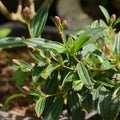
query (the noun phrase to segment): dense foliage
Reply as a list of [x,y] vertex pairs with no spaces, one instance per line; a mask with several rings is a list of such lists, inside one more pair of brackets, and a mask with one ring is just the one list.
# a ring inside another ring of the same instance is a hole
[[[70,116],[75,120],[80,120],[84,119],[82,114],[82,110],[84,109],[89,112],[94,109],[102,116],[104,120],[115,120],[119,114],[120,102],[120,32],[116,33],[114,28],[116,24],[120,23],[120,18],[116,19],[116,17],[114,14],[110,17],[109,13],[107,11],[104,7],[100,6],[101,10],[105,16],[107,23],[102,20],[97,20],[92,23],[87,29],[81,30],[74,34],[71,34],[67,36],[63,33],[67,23],[65,20],[61,20],[57,15],[54,20],[55,24],[58,29],[62,42],[45,39],[40,37],[46,22],[48,14],[48,6],[43,6],[37,13],[35,17],[30,21],[29,14],[29,9],[24,10],[24,16],[26,20],[30,34],[30,38],[27,39],[18,37],[8,37],[0,39],[0,49],[9,48],[23,46],[27,46],[30,54],[34,61],[34,66],[22,60],[13,59],[13,63],[15,63],[11,65],[17,70],[14,76],[21,76],[16,78],[16,84],[19,89],[27,96],[29,95],[34,97],[29,97],[36,103],[35,108],[36,113],[38,117],[44,118],[46,120],[57,120],[63,109],[67,109]],[[27,76],[31,77],[31,81],[26,81]]]

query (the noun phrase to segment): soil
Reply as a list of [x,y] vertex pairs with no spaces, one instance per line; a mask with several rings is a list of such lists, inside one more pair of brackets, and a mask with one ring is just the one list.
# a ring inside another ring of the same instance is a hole
[[[5,49],[1,51],[0,52],[0,103],[4,103],[5,100],[10,96],[16,93],[20,93],[20,91],[16,86],[12,78],[14,72],[15,72],[13,68],[8,65],[8,62],[12,60],[13,58],[18,59],[22,59],[30,63],[31,61],[31,59],[26,48],[24,47],[20,48],[15,48],[9,49]],[[18,97],[20,98],[16,98],[12,100],[11,101],[9,104],[9,109],[7,109],[8,112],[14,114],[22,116],[30,116],[35,117],[34,104],[29,102],[25,97]],[[3,110],[3,108],[0,109]]]

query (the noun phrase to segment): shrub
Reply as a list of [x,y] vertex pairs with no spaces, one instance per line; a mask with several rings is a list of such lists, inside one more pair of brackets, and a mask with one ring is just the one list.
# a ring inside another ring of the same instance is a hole
[[[57,120],[63,109],[67,109],[70,116],[75,120],[79,120],[84,119],[82,112],[82,108],[89,112],[93,109],[97,110],[98,114],[102,116],[104,120],[115,120],[119,114],[120,102],[120,61],[120,32],[115,33],[115,25],[120,22],[120,18],[116,18],[114,14],[111,17],[105,8],[101,6],[100,7],[106,19],[107,23],[102,20],[97,20],[92,23],[87,29],[81,30],[74,34],[70,34],[66,36],[64,33],[64,29],[66,26],[67,22],[56,15],[54,20],[55,24],[58,29],[62,42],[45,39],[40,37],[46,22],[48,14],[48,7],[43,5],[32,20],[29,19],[28,14],[27,17],[26,22],[29,28],[30,38],[25,39],[18,37],[10,37],[4,38],[0,40],[0,48],[9,48],[14,47],[27,46],[30,54],[34,61],[34,64],[32,65],[24,61],[14,59],[13,61],[14,65],[13,66],[17,71],[17,75],[24,75],[16,81],[17,85],[27,97],[27,95],[34,96],[30,98],[36,103],[35,108],[36,113],[38,117],[42,117],[46,120]],[[32,85],[25,83],[25,78],[28,74],[31,78]]]

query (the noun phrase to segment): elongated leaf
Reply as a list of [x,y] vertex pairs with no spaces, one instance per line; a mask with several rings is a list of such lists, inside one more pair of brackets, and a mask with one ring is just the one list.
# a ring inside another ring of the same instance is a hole
[[14,65],[16,66],[24,72],[30,72],[32,68],[32,66],[28,63],[22,60],[18,60],[19,64],[20,65]]
[[77,72],[79,76],[79,77],[83,82],[86,87],[90,89],[93,87],[93,84],[90,77],[88,72],[85,66],[83,65],[85,64],[79,63],[77,65]]
[[41,35],[41,31],[42,32],[46,22],[48,15],[48,6],[42,6],[44,7],[40,8],[36,15],[33,19],[31,23],[31,31],[32,37],[39,37]]
[[81,108],[78,96],[76,92],[72,91],[70,91],[68,95],[68,98],[67,98],[70,111],[73,119],[76,120],[83,120],[82,111],[81,113]]
[[78,51],[86,42],[87,41],[90,39],[90,36],[81,36],[83,37],[79,37],[75,42],[74,51],[74,53]]
[[49,65],[40,73],[42,74],[40,74],[42,78],[47,79],[50,74],[56,69],[62,65],[58,63],[53,63]]
[[64,81],[67,82],[71,82],[75,81],[80,80],[80,79],[77,73],[76,72],[71,74],[67,77],[66,78]]
[[40,74],[44,68],[45,67],[35,66],[33,70],[32,71],[32,81],[37,84],[37,83],[40,78]]
[[58,71],[53,71],[49,77],[47,78],[46,83],[43,90],[45,92],[43,93],[49,94],[54,93],[54,92],[56,88],[57,83]]
[[0,39],[6,37],[8,35],[10,35],[8,34],[12,31],[10,29],[6,28],[2,29],[0,31]]
[[96,44],[89,44],[84,46],[83,45],[82,53],[81,51],[83,58],[87,53],[95,51],[97,48],[95,45]]
[[43,66],[45,66],[46,62],[46,60],[39,55],[38,51],[31,51],[33,52],[29,52],[32,58],[37,61],[38,65],[42,67]]
[[[43,92],[47,94],[52,94],[56,93],[57,89],[57,82],[58,78],[57,80],[58,75],[58,71],[53,71],[47,79],[44,87]],[[54,97],[55,96],[53,96],[49,97],[46,101],[46,105],[45,110],[46,112],[51,105],[53,101]],[[45,114],[45,113],[44,112],[44,114]]]
[[113,27],[120,23],[120,17],[118,17],[117,20],[115,20],[114,24],[113,22]]
[[42,113],[43,112],[45,107],[46,97],[42,97],[36,101],[35,110],[38,117],[40,117]]
[[8,37],[0,39],[0,48],[6,48],[19,47],[25,46],[25,44],[23,42],[22,38],[16,37]]
[[110,16],[106,8],[100,5],[101,6],[99,6],[102,12],[105,17],[108,24],[109,24]]
[[[21,97],[25,97],[25,95],[23,94],[14,94],[10,96],[5,100],[4,105],[5,107],[7,107],[10,101],[16,98]],[[6,109],[8,108],[5,108],[5,110]]]
[[82,89],[84,84],[83,84],[82,80],[76,80],[78,81],[73,81],[72,85],[74,90],[77,91],[83,90]]
[[88,40],[86,44],[88,43],[92,43],[93,42],[99,38],[102,36],[100,35],[103,35],[105,28],[106,27],[97,27],[99,28],[94,28],[87,30],[84,32],[80,34],[79,35],[77,39],[78,39],[83,36],[91,36],[89,40]]
[[113,97],[112,95],[112,91],[109,90],[104,87],[99,87],[95,92],[95,94],[93,94],[94,98],[98,98],[95,100],[97,100],[96,103],[98,113],[102,115],[100,116],[102,116],[104,120],[116,120],[117,115],[118,115],[120,104],[120,96],[115,96],[117,97],[111,98]]
[[57,62],[62,63],[63,61],[63,57],[62,59],[61,53],[60,55],[57,51],[53,50],[49,52],[51,53],[50,54],[53,59]]
[[114,65],[112,65],[108,60],[104,60],[106,61],[103,61],[100,67],[101,72],[102,70],[106,70],[110,69],[114,67]]
[[82,107],[86,109],[88,112],[92,110],[93,105],[92,96],[89,92],[85,92],[82,96],[83,98],[82,103]]
[[68,52],[68,50],[62,43],[58,42],[45,39],[41,38],[33,38],[31,39],[30,39],[23,41],[27,44],[40,49],[44,50],[48,50],[52,49],[58,51],[56,52],[60,53]]
[[120,32],[118,32],[117,36],[115,38],[114,45],[114,49],[113,50],[116,55],[120,55]]
[[62,97],[58,97],[58,98],[54,100],[50,107],[47,111],[45,115],[45,118],[43,119],[48,120],[58,120],[58,118],[60,114],[62,111],[63,106],[64,102],[64,99]]
[[93,28],[94,28],[98,27],[99,23],[99,22],[100,21],[97,20],[93,21],[93,22],[90,27]]
[[20,88],[25,85],[25,79],[27,76],[25,73],[20,70],[17,70],[13,75],[13,79],[17,87]]
[[105,79],[105,77],[101,77],[98,81],[98,82],[107,87],[111,87],[111,88],[115,86],[113,85],[115,85],[113,81],[112,81],[106,77]]

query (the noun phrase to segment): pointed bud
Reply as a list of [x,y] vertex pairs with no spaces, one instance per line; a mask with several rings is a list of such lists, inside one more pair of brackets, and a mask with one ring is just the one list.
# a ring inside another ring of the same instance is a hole
[[114,14],[113,13],[110,19],[111,23],[113,23],[116,19],[116,15]]
[[60,30],[59,35],[62,36],[63,34],[62,30],[61,32]]
[[65,20],[62,21],[62,26],[65,27],[66,27],[67,23],[67,21]]
[[12,62],[16,65],[20,65],[19,61],[17,59],[13,59]]
[[34,67],[35,65],[35,63],[31,63],[31,66]]
[[22,89],[28,92],[30,91],[30,88],[27,86],[23,86]]
[[20,37],[23,39],[21,40],[25,40],[25,37],[24,36]]
[[61,24],[61,20],[59,16],[55,16],[55,21],[59,24]]
[[111,51],[111,46],[107,44],[103,47],[103,50],[108,53],[112,52]]
[[36,50],[35,49],[33,46],[29,45],[28,44],[27,48],[32,51]]
[[30,12],[30,8],[29,7],[25,7],[23,10],[23,15],[28,15],[32,12]]

